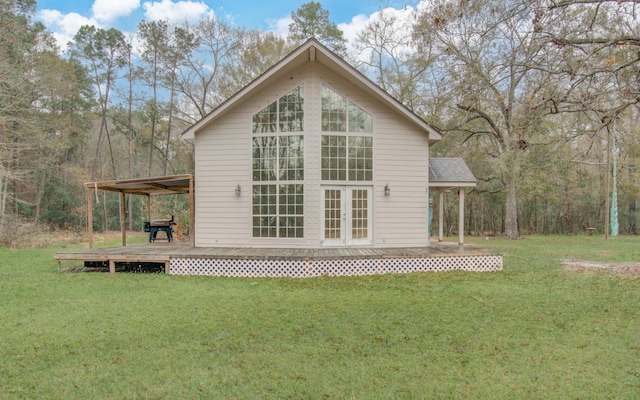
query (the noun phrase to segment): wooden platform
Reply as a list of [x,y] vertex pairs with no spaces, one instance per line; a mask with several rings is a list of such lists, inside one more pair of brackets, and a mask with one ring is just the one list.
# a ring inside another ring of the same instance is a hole
[[399,248],[331,248],[309,249],[285,248],[232,248],[222,247],[208,248],[192,247],[185,243],[172,242],[132,245],[120,247],[78,250],[56,253],[54,258],[60,262],[75,260],[83,262],[101,262],[108,263],[110,272],[115,272],[115,263],[162,263],[167,274],[231,276],[280,276],[303,277],[325,275],[365,275],[381,273],[398,273],[420,271],[439,271],[455,269],[477,271],[493,271],[502,269],[502,257],[487,250],[471,245],[460,246],[452,244],[437,243],[430,246]]

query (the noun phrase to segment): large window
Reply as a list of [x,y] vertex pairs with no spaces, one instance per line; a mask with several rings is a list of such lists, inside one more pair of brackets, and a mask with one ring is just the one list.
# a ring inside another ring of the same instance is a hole
[[368,113],[327,86],[322,84],[322,131],[334,133],[322,136],[322,151],[321,174],[322,180],[329,181],[373,181],[373,175],[373,119],[372,115]]
[[278,99],[253,116],[252,174],[254,183],[252,196],[253,200],[253,237],[262,237],[303,238],[304,214],[303,182],[304,178],[304,143],[303,130],[304,110],[304,87],[301,85]]

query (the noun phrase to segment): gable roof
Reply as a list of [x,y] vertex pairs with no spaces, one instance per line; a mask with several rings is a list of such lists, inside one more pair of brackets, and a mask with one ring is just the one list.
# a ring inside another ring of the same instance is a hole
[[477,184],[477,180],[467,165],[462,158],[439,158],[429,157],[429,187],[445,188],[460,187],[475,187]]
[[209,124],[233,108],[239,100],[262,87],[268,82],[291,72],[307,62],[318,62],[335,71],[363,90],[397,111],[416,126],[428,134],[430,145],[441,139],[441,134],[420,117],[401,103],[356,69],[319,42],[312,38],[307,41],[262,74],[238,92],[222,103],[197,122],[182,133],[183,139],[193,139],[195,135]]

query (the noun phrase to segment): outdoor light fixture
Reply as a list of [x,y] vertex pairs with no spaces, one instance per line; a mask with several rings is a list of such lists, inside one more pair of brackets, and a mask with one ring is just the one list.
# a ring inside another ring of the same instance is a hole
[[385,196],[389,196],[390,194],[390,188],[388,184],[386,184],[384,190],[384,192]]
[[241,188],[239,184],[238,184],[236,188],[235,189],[235,194],[238,198],[240,196],[241,192]]

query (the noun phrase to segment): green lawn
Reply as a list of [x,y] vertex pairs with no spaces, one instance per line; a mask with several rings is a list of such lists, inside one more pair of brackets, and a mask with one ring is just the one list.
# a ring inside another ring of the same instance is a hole
[[0,399],[36,398],[59,399],[227,399],[231,398],[264,399],[468,399],[625,399],[640,398],[640,279],[599,272],[573,272],[562,269],[560,260],[573,259],[640,263],[640,238],[560,237],[531,237],[516,241],[474,239],[478,243],[504,253],[504,271],[491,273],[456,272],[345,278],[283,279],[236,279],[145,274],[61,273],[52,257],[57,249],[0,249]]

